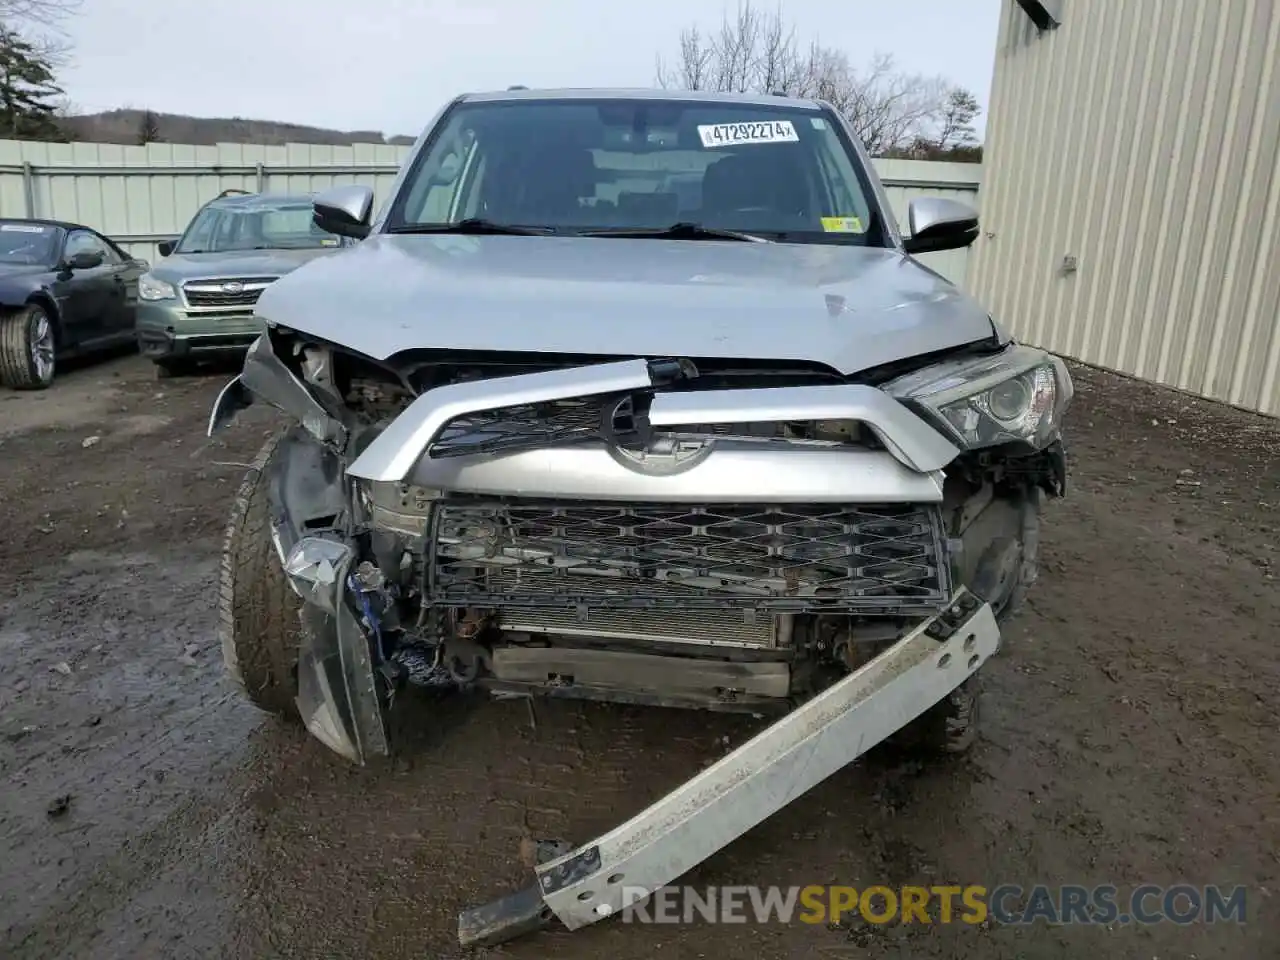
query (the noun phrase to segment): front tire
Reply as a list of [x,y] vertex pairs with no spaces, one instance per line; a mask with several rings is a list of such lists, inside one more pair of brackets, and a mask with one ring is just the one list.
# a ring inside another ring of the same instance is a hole
[[980,677],[975,674],[899,732],[894,739],[895,744],[906,751],[936,754],[961,754],[967,752],[978,739],[981,695]]
[[48,388],[54,380],[56,360],[56,335],[53,320],[43,306],[33,303],[0,318],[0,384],[19,390],[39,390]]
[[268,466],[282,438],[271,438],[254,460],[237,493],[225,537],[221,568],[218,606],[220,639],[225,667],[255,707],[291,720],[300,719],[296,699],[298,690],[297,669],[301,631],[300,614],[301,602],[287,581],[271,537]]

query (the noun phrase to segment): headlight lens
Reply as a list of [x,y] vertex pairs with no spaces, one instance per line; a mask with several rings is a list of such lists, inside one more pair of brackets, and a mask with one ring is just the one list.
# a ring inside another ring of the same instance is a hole
[[154,301],[176,299],[176,291],[173,285],[157,278],[150,273],[145,273],[138,279],[138,295],[141,300],[148,301]]
[[1060,425],[1074,389],[1063,361],[1041,350],[1015,345],[995,356],[947,362],[921,370],[886,385],[886,392],[919,408],[966,449],[977,449],[1012,442],[1025,442],[1037,448],[1047,445]]

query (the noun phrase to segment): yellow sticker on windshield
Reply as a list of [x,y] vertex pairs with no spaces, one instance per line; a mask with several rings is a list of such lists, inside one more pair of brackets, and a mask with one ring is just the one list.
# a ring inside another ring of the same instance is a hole
[[860,218],[855,217],[821,217],[822,228],[826,232],[849,233],[863,233],[864,229]]
[[336,238],[321,238],[320,242],[321,246],[338,246],[340,241]]

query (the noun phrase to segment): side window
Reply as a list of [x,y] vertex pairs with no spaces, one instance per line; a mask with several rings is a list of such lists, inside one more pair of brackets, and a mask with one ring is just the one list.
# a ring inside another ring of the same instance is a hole
[[211,250],[214,231],[220,218],[216,210],[206,209],[198,214],[194,222],[190,227],[182,243],[182,252],[206,251]]
[[443,182],[434,182],[429,187],[422,205],[421,219],[428,222],[443,222],[449,220],[455,197],[458,193],[464,179],[466,159],[467,154],[460,150],[447,154],[437,175]]
[[856,219],[859,228],[851,232],[866,233],[870,220],[868,205],[860,190],[854,193],[859,181],[848,156],[840,143],[831,133],[815,139],[816,147],[815,153],[821,168],[819,190],[826,195],[823,200],[831,204],[831,208],[823,213],[828,217]]
[[487,158],[481,156],[474,157],[469,165],[470,169],[464,172],[461,179],[465,180],[459,192],[457,219],[472,218],[480,215],[480,202],[482,195],[482,188],[488,163]]
[[466,203],[464,198],[476,174],[477,160],[477,143],[474,131],[465,130],[447,134],[451,147],[423,169],[412,189],[405,206],[405,216],[408,221],[421,223],[444,222],[462,214],[456,211]]
[[101,239],[91,232],[83,230],[76,230],[69,234],[66,243],[64,257],[69,258],[80,253],[101,253],[105,261],[114,263],[114,258],[107,246]]
[[98,239],[104,249],[105,255],[105,262],[116,266],[123,263],[130,258],[125,255],[110,242],[103,238],[99,237]]

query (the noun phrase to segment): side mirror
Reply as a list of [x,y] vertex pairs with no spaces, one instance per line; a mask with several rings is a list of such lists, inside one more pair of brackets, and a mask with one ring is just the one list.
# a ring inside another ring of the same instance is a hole
[[313,222],[320,228],[335,235],[357,239],[362,239],[370,233],[374,195],[372,189],[366,186],[351,185],[333,188],[317,195],[313,202]]
[[904,249],[909,254],[915,254],[965,248],[971,245],[978,237],[979,219],[977,212],[965,204],[944,198],[929,197],[913,200],[909,206],[908,214],[910,237],[904,238]]
[[105,259],[103,253],[99,251],[85,251],[73,255],[67,259],[66,265],[69,270],[87,270],[95,268],[103,264]]
[[158,253],[162,257],[167,257],[171,255],[175,249],[178,243],[180,238],[174,238],[160,241],[156,244]]

